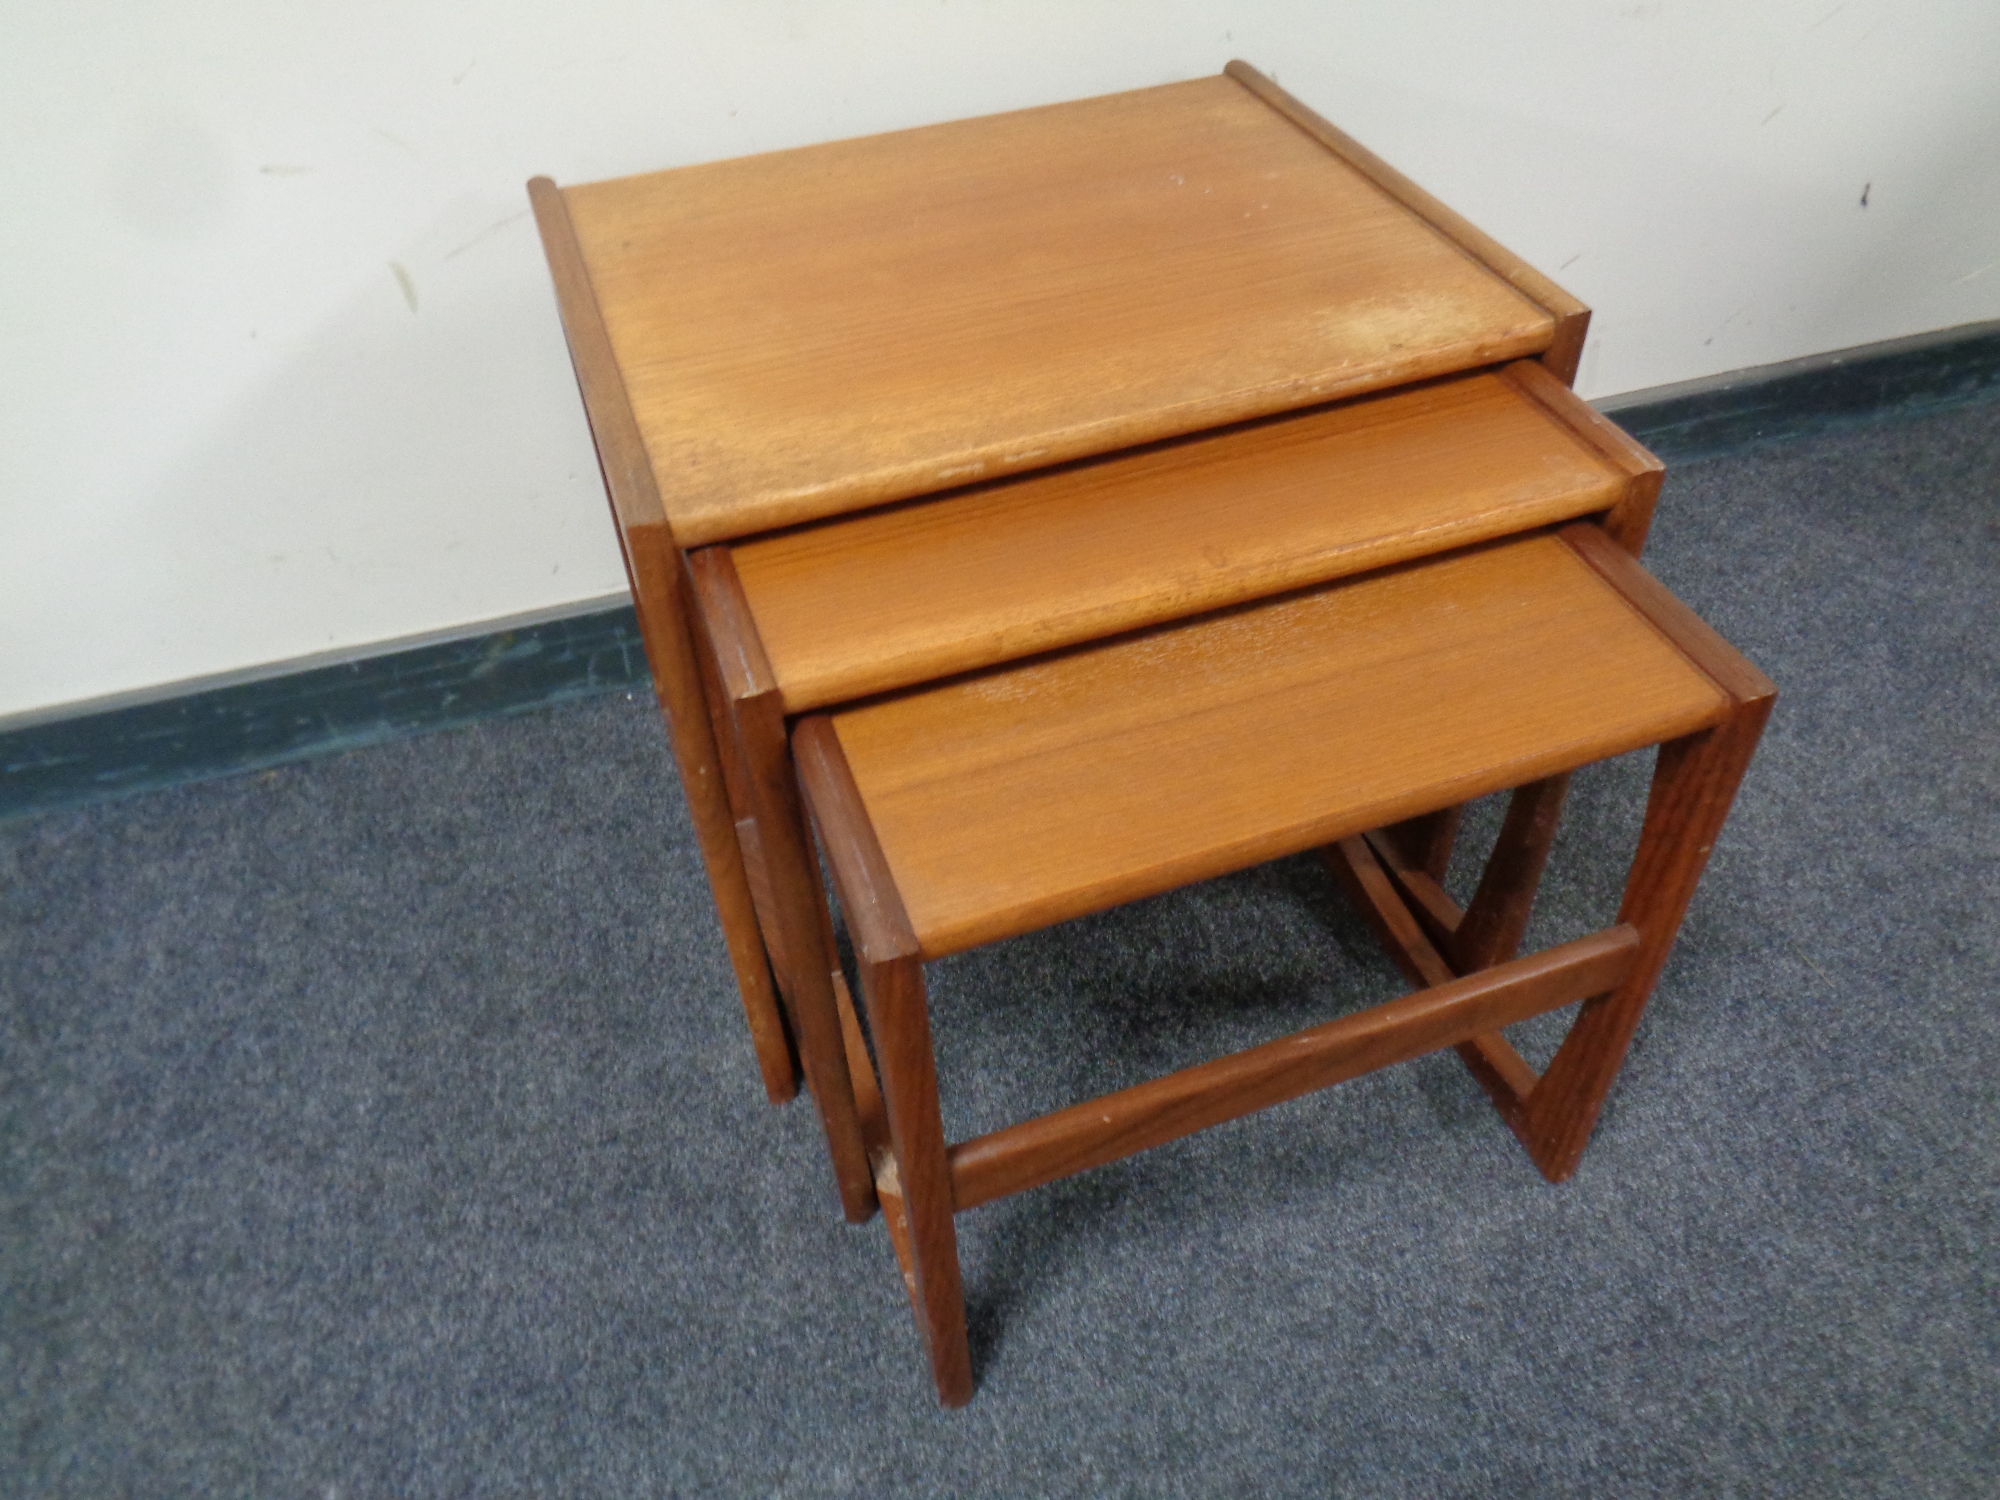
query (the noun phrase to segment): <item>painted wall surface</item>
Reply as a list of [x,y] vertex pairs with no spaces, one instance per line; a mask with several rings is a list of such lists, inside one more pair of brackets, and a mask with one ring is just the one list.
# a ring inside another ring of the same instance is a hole
[[1594,397],[2000,315],[2000,7],[1987,0],[1398,0],[825,0],[568,0],[127,3],[9,0],[0,35],[0,715],[454,627],[620,592],[624,583],[521,184],[534,172],[580,181],[1176,80],[1246,57],[1577,293],[1598,311],[1579,386]]

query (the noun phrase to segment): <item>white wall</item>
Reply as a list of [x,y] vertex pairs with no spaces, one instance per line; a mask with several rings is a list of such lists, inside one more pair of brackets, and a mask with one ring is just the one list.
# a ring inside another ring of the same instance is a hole
[[538,171],[572,182],[1193,77],[1244,55],[1597,308],[1580,387],[1597,396],[2000,315],[2000,8],[1990,0],[1338,0],[824,0],[534,0],[157,4],[6,0],[0,32],[0,715],[600,597],[624,586],[521,183]]

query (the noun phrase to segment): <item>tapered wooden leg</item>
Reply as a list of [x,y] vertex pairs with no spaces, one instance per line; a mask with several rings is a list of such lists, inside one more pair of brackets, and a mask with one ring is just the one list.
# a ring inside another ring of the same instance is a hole
[[1367,843],[1403,902],[1456,974],[1464,974],[1508,960],[1518,951],[1559,822],[1569,777],[1566,773],[1524,785],[1514,792],[1502,827],[1471,905],[1461,911],[1446,893],[1432,869],[1450,856],[1450,841],[1441,837],[1445,824],[1455,827],[1461,809],[1451,808],[1368,834]]
[[625,539],[634,599],[681,780],[769,1100],[781,1104],[796,1094],[798,1076],[786,1027],[780,1011],[728,799],[686,616],[679,572],[684,564],[669,542],[629,533]]
[[545,177],[530,183],[530,199],[554,280],[564,329],[611,507],[650,667],[768,1095],[774,1104],[792,1097],[798,1080],[772,984],[734,828],[735,819],[718,776],[716,749],[691,635],[685,558],[671,534],[651,464],[562,193]]
[[913,955],[879,963],[860,961],[861,986],[875,1042],[907,1240],[912,1300],[929,1355],[939,1399],[948,1407],[963,1406],[972,1395],[972,1376],[953,1218],[954,1203],[939,1104],[921,961]]
[[787,1049],[794,1086],[799,1075],[799,1051],[792,1011],[796,1008],[796,986],[769,865],[757,816],[757,801],[729,694],[716,662],[714,647],[697,607],[694,621],[702,683],[727,800],[735,819],[735,831],[761,943],[778,991],[777,1021]]
[[775,745],[750,758],[751,783],[757,807],[756,823],[774,908],[773,931],[782,932],[789,976],[788,988],[802,1067],[826,1136],[845,1215],[859,1223],[874,1213],[876,1196],[832,979],[834,960],[816,862],[808,843],[781,725]]
[[[1499,1032],[1460,1043],[1456,1051],[1547,1178],[1559,1182],[1574,1172],[1624,1056],[1771,708],[1769,696],[1740,703],[1730,718],[1714,728],[1661,747],[1642,834],[1618,920],[1641,932],[1641,950],[1631,974],[1615,991],[1585,1003],[1546,1075],[1538,1076]],[[1436,984],[1510,960],[1518,947],[1555,832],[1569,777],[1565,774],[1518,788],[1473,904],[1459,915],[1421,869],[1411,867],[1409,845],[1388,830],[1321,851],[1330,868],[1397,965],[1413,983]]]
[[[781,999],[789,1006],[794,988],[791,979],[790,958],[782,941],[783,931],[777,920],[775,899],[768,862],[763,850],[761,833],[755,816],[740,817],[736,825],[738,842],[743,854],[744,866],[765,948]],[[795,1048],[794,1029],[787,1013],[785,1019],[787,1040]]]
[[1424,873],[1434,882],[1442,882],[1445,878],[1462,819],[1463,806],[1452,806],[1394,824],[1382,831],[1408,865]]
[[[1565,773],[1517,788],[1472,904],[1461,913],[1428,871],[1412,861],[1423,852],[1390,829],[1371,835],[1329,865],[1404,973],[1416,983],[1443,983],[1441,976],[1469,974],[1510,960],[1518,950],[1560,818],[1569,778]],[[1524,1130],[1523,1103],[1538,1080],[1532,1069],[1502,1034],[1492,1032],[1458,1044],[1457,1053],[1517,1136]],[[1411,927],[1420,930],[1424,943],[1414,942]],[[1423,818],[1396,827],[1422,827]]]
[[757,900],[764,938],[779,972],[801,1064],[822,1126],[846,1218],[859,1223],[873,1214],[877,1200],[831,977],[835,964],[830,924],[787,742],[782,700],[734,581],[726,549],[709,548],[690,559],[690,591],[711,701],[720,708],[713,718],[732,800],[748,805],[740,841],[756,854]]
[[768,954],[764,945],[740,845],[731,850],[722,848],[718,835],[700,841],[704,863],[762,1081],[770,1104],[783,1104],[796,1096],[800,1076],[791,1036],[779,1000]]
[[1637,852],[1618,917],[1641,934],[1640,954],[1628,978],[1611,994],[1585,1004],[1565,1041],[1525,1103],[1522,1135],[1535,1162],[1550,1181],[1563,1181],[1574,1172],[1627,1050],[1756,745],[1773,700],[1768,696],[1739,705],[1729,718],[1711,729],[1661,746]]
[[755,801],[726,690],[717,668],[713,648],[697,608],[691,631],[723,788],[732,817],[759,942],[782,1004],[771,1005],[771,1014],[752,1029],[761,1051],[765,1034],[775,1032],[785,1048],[783,1066],[791,1086],[786,1098],[794,1096],[799,1076],[799,1060],[793,1024],[788,1013],[793,989],[781,926],[777,921],[773,890],[755,814]]
[[[1449,983],[1456,975],[1437,944],[1447,943],[1460,918],[1455,908],[1431,911],[1409,899],[1412,884],[1421,889],[1428,876],[1391,863],[1402,855],[1392,842],[1374,835],[1344,840],[1320,851],[1329,869],[1404,976],[1415,986],[1428,987]],[[1489,1031],[1455,1045],[1457,1053],[1526,1148],[1524,1103],[1538,1082],[1537,1075],[1500,1031]],[[1433,901],[1450,905],[1440,893],[1433,893]],[[1443,930],[1443,939],[1431,936],[1433,927]]]
[[1564,773],[1525,785],[1514,792],[1499,836],[1475,894],[1453,934],[1448,956],[1457,972],[1465,974],[1511,959],[1519,949],[1560,818],[1570,777]]
[[[825,844],[829,864],[855,946],[862,996],[872,1031],[889,1142],[878,1163],[879,1195],[943,1404],[957,1407],[971,1399],[972,1379],[953,1217],[956,1208],[939,1107],[920,949],[831,721],[815,714],[798,722],[792,740],[800,780]],[[864,1104],[870,1101],[862,1076],[867,1058],[858,1054],[854,1076]],[[850,1048],[861,1055],[860,1038],[850,1030]]]

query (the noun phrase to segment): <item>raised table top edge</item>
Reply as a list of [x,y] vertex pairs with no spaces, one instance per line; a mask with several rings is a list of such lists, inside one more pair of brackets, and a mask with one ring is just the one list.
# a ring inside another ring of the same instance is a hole
[[[839,712],[832,717],[926,957],[935,957],[1176,887],[1417,813],[1710,727],[1730,712],[1730,697],[1551,533],[1538,533],[1156,631]],[[1518,589],[1526,585],[1544,598],[1521,616]],[[1352,645],[1328,647],[1327,629]],[[1463,736],[1467,713],[1482,733]]]
[[[693,470],[661,445],[657,418],[646,415],[651,398],[632,382],[633,369],[624,369],[633,408],[654,465],[663,504],[679,543],[692,546],[950,487],[974,479],[1032,468],[1507,359],[1540,354],[1557,335],[1552,313],[1451,233],[1338,151],[1315,148],[1440,244],[1452,247],[1496,287],[1519,299],[1518,327],[1486,315],[1486,324],[1464,324],[1462,336],[1409,347],[1412,351],[1388,359],[1357,346],[1353,358],[1323,367],[1301,363],[1277,377],[1235,386],[1223,379],[1210,391],[1160,403],[1145,400],[1053,426],[1025,409],[1023,424],[1000,424],[991,440],[944,444],[899,460],[888,453],[844,468],[838,458],[809,483],[728,484],[703,501],[705,478],[689,489]],[[1296,123],[1237,79],[1214,76],[1165,89],[1220,85],[1278,120],[1280,128],[1300,139]],[[580,185],[566,190],[573,221],[580,201],[601,190],[663,174],[641,174],[641,178]],[[1041,108],[1050,111],[1159,92],[1144,90]],[[896,136],[982,123],[958,120]],[[863,137],[826,146],[841,149],[885,138]],[[585,240],[582,260],[590,266],[599,252]],[[627,349],[624,366],[646,362]]]

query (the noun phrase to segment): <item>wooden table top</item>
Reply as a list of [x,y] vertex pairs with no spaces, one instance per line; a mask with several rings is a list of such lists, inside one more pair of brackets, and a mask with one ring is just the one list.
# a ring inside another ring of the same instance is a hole
[[566,188],[562,196],[674,534],[683,547],[733,537],[1549,349],[1558,319],[1455,242],[1363,171],[1236,77],[1225,75],[1072,103]]
[[1541,534],[1325,585],[1302,594],[991,671],[835,713],[832,722],[925,958],[937,957],[1317,845],[1712,725],[1730,706],[1725,692],[1558,536]]
[[[1097,459],[730,544],[743,595],[787,711],[797,713],[1191,615],[1608,509],[1632,481],[1531,395],[1500,375],[1483,371]],[[1582,404],[1560,388],[1553,395],[1579,411]]]

